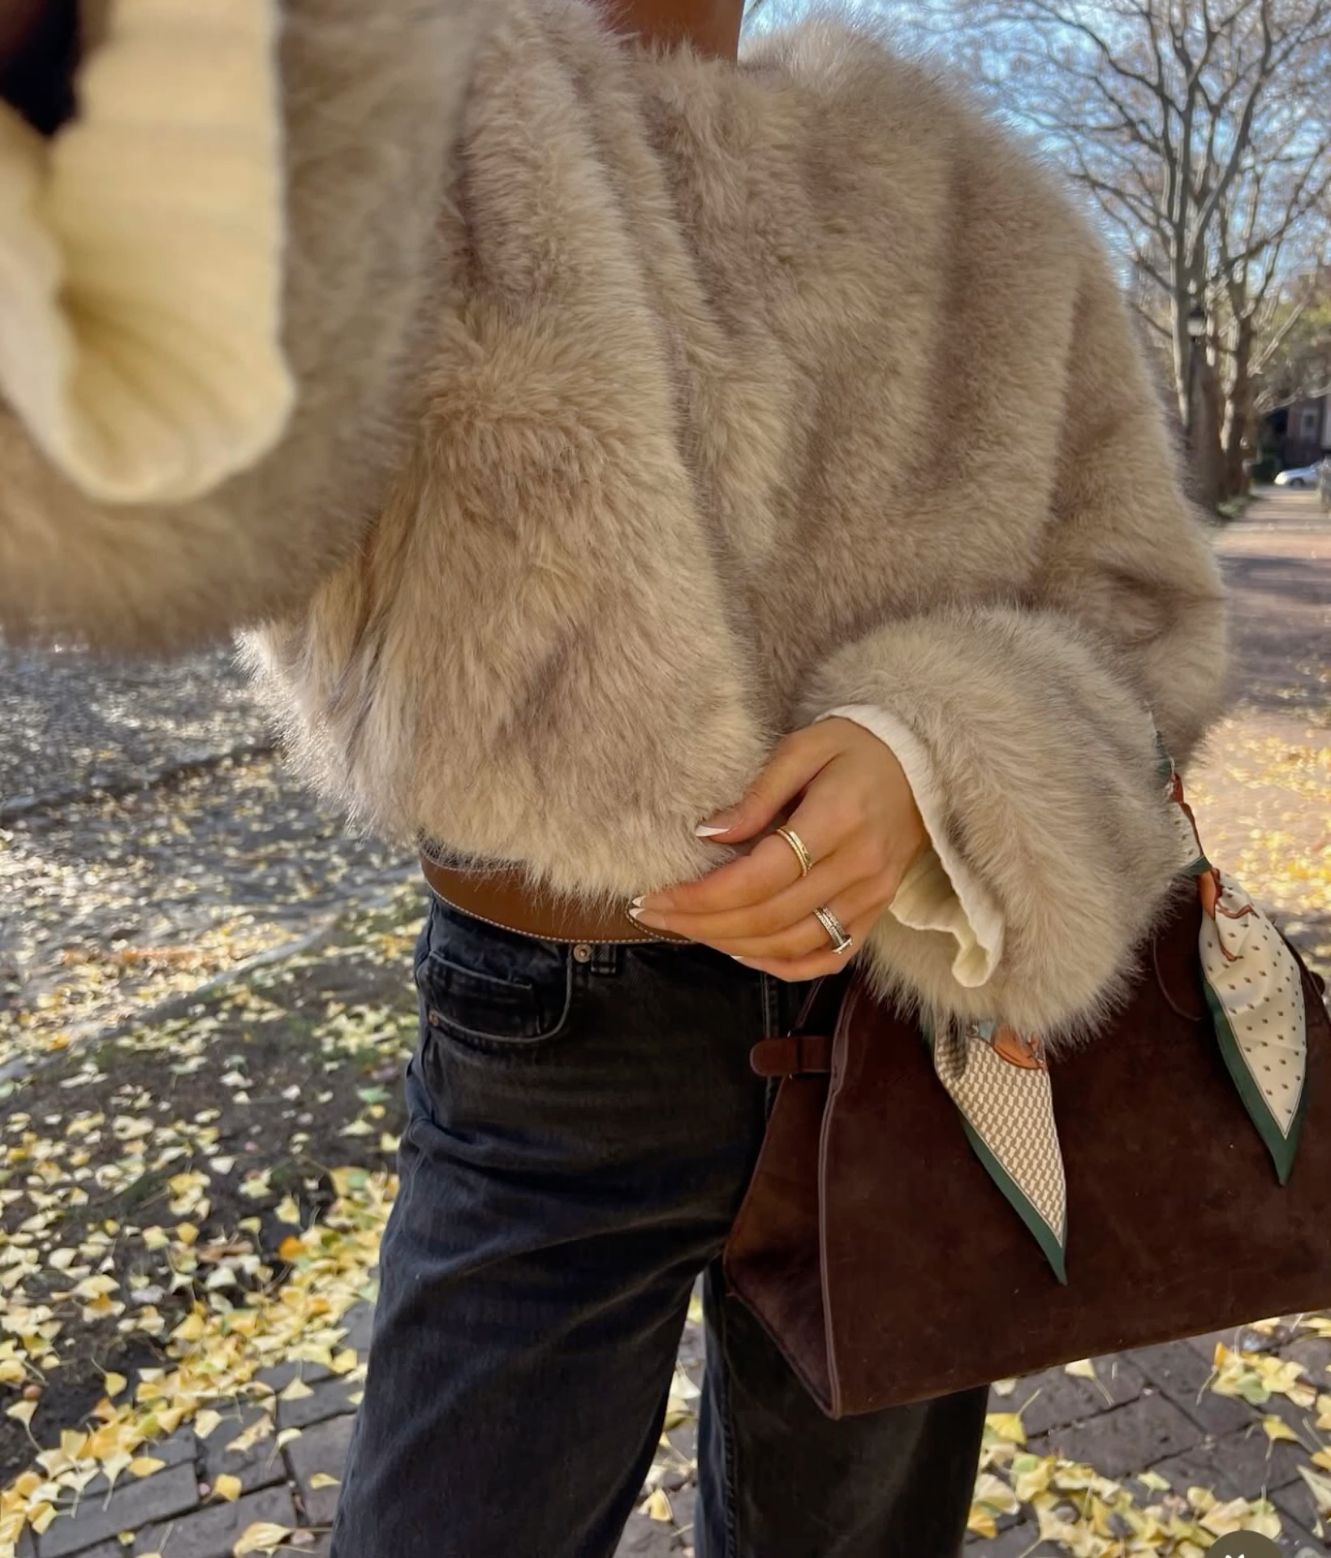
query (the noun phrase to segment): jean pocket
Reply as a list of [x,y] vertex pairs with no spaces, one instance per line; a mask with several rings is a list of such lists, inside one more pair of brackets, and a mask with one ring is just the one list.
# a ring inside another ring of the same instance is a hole
[[414,974],[426,1028],[479,1051],[523,1053],[556,1037],[567,1025],[572,995],[572,964],[566,947],[525,937],[474,919],[436,902]]

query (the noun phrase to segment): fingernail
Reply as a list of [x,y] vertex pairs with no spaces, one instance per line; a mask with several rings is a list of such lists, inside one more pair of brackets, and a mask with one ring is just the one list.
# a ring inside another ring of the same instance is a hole
[[713,815],[713,817],[695,827],[695,835],[701,838],[709,838],[728,831],[734,826],[737,820],[736,810],[732,808],[723,810]]
[[638,895],[631,900],[632,906],[635,909],[640,908],[645,900],[646,894],[642,895]]
[[643,912],[636,902],[630,909],[629,912],[630,917],[637,921],[641,920]]

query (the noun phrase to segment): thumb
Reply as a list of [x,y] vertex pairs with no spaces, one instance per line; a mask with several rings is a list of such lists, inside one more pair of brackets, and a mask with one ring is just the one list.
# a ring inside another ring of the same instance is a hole
[[729,843],[749,839],[770,825],[803,790],[835,754],[835,746],[827,731],[816,726],[799,730],[784,739],[739,803],[714,814],[695,829],[697,836]]

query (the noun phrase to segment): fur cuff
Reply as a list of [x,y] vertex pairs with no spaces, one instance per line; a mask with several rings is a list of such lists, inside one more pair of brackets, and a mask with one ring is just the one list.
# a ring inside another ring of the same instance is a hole
[[1135,949],[1162,906],[1175,869],[1169,814],[1155,771],[1154,727],[1148,713],[1096,643],[1055,613],[986,608],[941,611],[886,626],[838,651],[814,676],[804,706],[807,718],[834,703],[878,703],[905,723],[929,752],[946,803],[949,840],[1000,904],[1007,927],[1003,955],[991,978],[980,987],[966,988],[953,977],[954,944],[946,934],[909,929],[885,913],[871,935],[865,951],[877,990],[938,1017],[997,1018],[1052,1041],[1094,1029],[1133,969]]

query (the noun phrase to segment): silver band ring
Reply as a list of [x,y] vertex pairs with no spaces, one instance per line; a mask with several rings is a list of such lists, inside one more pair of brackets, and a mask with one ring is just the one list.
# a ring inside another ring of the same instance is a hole
[[832,950],[839,955],[843,954],[851,947],[853,939],[833,912],[825,906],[819,906],[812,911],[826,932],[832,944]]
[[813,858],[805,843],[794,829],[784,826],[776,828],[776,832],[789,846],[799,860],[801,877],[808,875],[814,863]]

